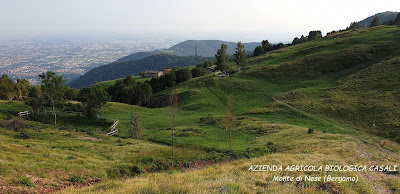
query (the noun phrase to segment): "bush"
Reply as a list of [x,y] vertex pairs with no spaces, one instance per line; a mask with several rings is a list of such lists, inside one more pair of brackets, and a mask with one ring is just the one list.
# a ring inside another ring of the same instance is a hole
[[20,119],[12,119],[8,120],[5,120],[0,122],[0,127],[11,129],[14,129],[15,130],[26,126],[26,122],[25,124],[24,120]]
[[70,178],[69,181],[75,183],[79,183],[83,181],[82,177],[80,176],[74,176]]
[[133,177],[144,173],[145,171],[144,167],[139,165],[135,165],[131,166],[127,165],[122,165],[120,166],[114,167],[108,170],[107,171],[107,176],[111,177],[112,178],[131,177]]
[[32,188],[34,187],[34,183],[30,181],[30,179],[26,177],[24,178],[23,178],[17,182],[19,184],[23,186],[29,187]]
[[308,130],[308,134],[312,134],[314,131],[314,129],[313,128],[309,128]]
[[20,132],[17,136],[17,138],[22,139],[29,139],[32,137],[24,130]]

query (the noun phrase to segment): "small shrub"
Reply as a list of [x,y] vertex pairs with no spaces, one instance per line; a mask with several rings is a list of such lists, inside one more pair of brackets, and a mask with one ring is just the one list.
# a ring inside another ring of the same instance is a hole
[[313,128],[309,128],[308,130],[308,134],[310,134],[314,133],[314,129]]
[[23,178],[17,182],[19,184],[23,186],[29,187],[32,188],[34,187],[34,183],[30,181],[30,179],[26,177],[24,178]]
[[0,122],[0,127],[11,129],[17,130],[18,129],[26,126],[26,122],[25,124],[24,120],[20,119],[8,119],[10,120],[5,120]]
[[80,176],[74,176],[70,178],[69,181],[75,183],[79,183],[83,181],[82,177]]
[[32,137],[24,130],[20,132],[17,136],[17,138],[22,139],[29,139]]

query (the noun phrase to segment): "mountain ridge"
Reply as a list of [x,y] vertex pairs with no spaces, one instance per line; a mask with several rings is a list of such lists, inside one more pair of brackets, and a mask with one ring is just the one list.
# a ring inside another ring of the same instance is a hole
[[[119,59],[115,62],[126,62],[128,61],[142,59],[149,56],[154,55],[161,54],[165,53],[172,54],[179,56],[195,56],[196,52],[194,51],[197,44],[197,55],[204,57],[214,57],[215,54],[220,47],[222,43],[228,45],[228,54],[233,55],[235,51],[237,43],[233,42],[217,40],[186,40],[175,45],[167,49],[163,49],[151,51],[137,52]],[[243,43],[247,51],[253,51],[256,47],[261,45],[261,43],[253,42],[249,42],[247,43]]]

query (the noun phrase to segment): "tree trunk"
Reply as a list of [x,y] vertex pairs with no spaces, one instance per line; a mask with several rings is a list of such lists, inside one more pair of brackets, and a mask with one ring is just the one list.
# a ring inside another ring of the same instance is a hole
[[54,119],[54,125],[56,125],[57,115],[56,117],[55,108],[55,104],[53,100],[52,102],[53,113]]

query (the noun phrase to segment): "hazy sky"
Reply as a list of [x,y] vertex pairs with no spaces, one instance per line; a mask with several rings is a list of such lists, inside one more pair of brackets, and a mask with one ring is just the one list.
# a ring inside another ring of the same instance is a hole
[[77,35],[81,34],[97,36],[106,34],[112,36],[141,34],[150,37],[160,36],[178,39],[218,39],[236,41],[259,41],[267,38],[270,42],[285,41],[290,41],[296,36],[306,35],[311,30],[320,30],[324,33],[331,31],[345,28],[353,21],[359,21],[378,12],[391,11],[400,11],[400,4],[398,0],[383,0],[379,1],[357,0],[307,0],[301,1],[289,0],[154,0],[0,0],[0,34],[5,35]]

